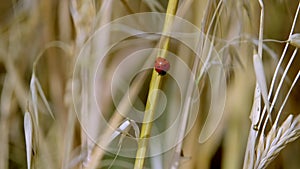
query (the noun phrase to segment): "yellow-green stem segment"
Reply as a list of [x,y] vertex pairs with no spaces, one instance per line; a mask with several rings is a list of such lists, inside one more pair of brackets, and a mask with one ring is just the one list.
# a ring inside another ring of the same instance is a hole
[[[145,157],[147,152],[148,146],[148,138],[150,137],[152,126],[153,116],[154,118],[157,96],[157,92],[154,90],[159,89],[161,81],[162,76],[161,76],[153,69],[150,85],[148,95],[142,127],[140,137],[138,141],[138,149],[136,154],[136,158],[135,162],[134,169],[142,169],[144,165]],[[173,22],[173,17],[175,14],[177,8],[178,2],[178,0],[169,0],[169,1],[167,9],[167,14],[165,20],[163,31],[164,34],[168,32],[169,32]],[[169,43],[169,38],[167,35],[166,38],[162,38],[161,52],[159,53],[159,57],[166,58],[166,53],[168,49]]]
[[148,143],[148,139],[150,135],[152,127],[152,123],[153,117],[155,113],[154,111],[156,102],[155,101],[157,97],[157,92],[154,91],[154,89],[158,89],[160,85],[161,77],[155,72],[153,72],[152,75],[152,79],[150,83],[150,90],[151,88],[153,89],[148,91],[153,93],[149,93],[149,95],[154,102],[150,102],[150,98],[148,96],[145,113],[143,121],[144,121],[141,132],[140,137],[138,141],[138,148],[136,156],[135,165],[134,169],[142,169],[144,165],[144,159],[147,151]]

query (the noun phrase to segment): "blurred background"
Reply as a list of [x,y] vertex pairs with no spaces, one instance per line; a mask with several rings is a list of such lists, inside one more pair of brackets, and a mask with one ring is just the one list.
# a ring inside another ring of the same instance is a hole
[[[168,0],[43,0],[0,0],[0,85],[1,89],[0,112],[0,169],[26,169],[27,165],[24,126],[24,115],[27,111],[31,116],[33,128],[32,168],[83,168],[90,157],[94,143],[89,140],[82,128],[83,123],[94,139],[101,135],[105,129],[95,112],[98,106],[89,104],[94,93],[91,71],[100,69],[95,82],[99,87],[96,92],[98,105],[107,122],[113,118],[118,106],[113,103],[110,85],[115,69],[129,54],[142,49],[153,48],[158,44],[159,36],[151,39],[146,36],[132,37],[122,41],[107,53],[100,68],[96,68],[94,64],[78,59],[79,54],[84,58],[91,56],[95,57],[102,48],[119,35],[109,36],[104,32],[94,37],[94,32],[106,24],[124,16],[144,12],[155,12],[166,13]],[[183,142],[182,156],[180,168],[199,169],[242,169],[250,125],[249,117],[253,101],[253,95],[256,81],[252,63],[253,49],[257,49],[260,12],[260,7],[258,1],[242,0],[228,0],[224,1],[212,0],[179,0],[177,15],[198,27],[210,40],[214,39],[214,47],[222,60],[223,66],[226,71],[226,105],[221,120],[215,132],[205,143],[199,143],[198,139],[210,106],[211,85],[207,77],[201,79],[198,85],[200,94],[198,116]],[[287,41],[296,10],[299,2],[286,0],[265,0],[264,39]],[[268,169],[299,169],[300,141],[299,139],[288,145],[270,165]],[[266,40],[264,44],[263,61],[268,87],[286,42],[280,43]],[[146,102],[151,70],[147,69],[136,74],[135,79],[141,86],[133,88],[133,93],[137,90],[139,101],[133,101],[135,108],[142,111]],[[168,103],[166,111],[171,112],[177,109],[176,105],[184,98],[177,98],[178,86],[173,78],[168,75],[161,89],[166,92]],[[123,157],[117,157],[107,152],[99,163],[99,168],[132,168],[135,159]],[[289,71],[274,109],[278,111],[287,92],[300,67],[300,59],[298,53]],[[196,56],[183,44],[172,38],[169,50],[181,58],[191,69]],[[300,87],[298,82],[292,92],[282,114],[280,124],[290,114],[299,115]],[[162,168],[169,168],[173,150],[169,150],[159,158]],[[164,130],[174,115],[170,114],[157,120],[159,130]],[[145,63],[137,61],[121,71],[125,74]],[[294,49],[290,47],[279,74],[281,75]],[[186,77],[179,66],[173,66],[178,76]],[[155,160],[151,159],[146,161],[147,168],[154,168]],[[95,47],[83,54],[79,52],[87,50],[87,43]],[[300,23],[296,22],[295,33],[300,31]],[[120,125],[124,119],[120,119],[116,125]],[[82,68],[76,72],[76,67]],[[85,67],[91,68],[84,71]],[[134,79],[130,83],[135,84]],[[50,114],[47,105],[51,110]]]

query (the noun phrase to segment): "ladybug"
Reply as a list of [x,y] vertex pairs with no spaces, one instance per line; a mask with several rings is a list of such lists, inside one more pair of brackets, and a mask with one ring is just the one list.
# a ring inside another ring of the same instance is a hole
[[159,57],[155,60],[155,69],[158,74],[163,76],[163,75],[167,74],[166,73],[170,68],[170,64],[165,58]]

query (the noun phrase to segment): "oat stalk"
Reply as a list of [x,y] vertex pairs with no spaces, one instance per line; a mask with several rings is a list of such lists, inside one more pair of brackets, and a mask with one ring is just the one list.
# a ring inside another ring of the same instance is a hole
[[274,124],[272,128],[266,137],[261,137],[260,141],[258,143],[257,147],[257,151],[258,157],[257,155],[255,166],[254,168],[264,169],[265,168],[277,157],[281,150],[283,150],[287,145],[289,143],[299,138],[300,134],[300,115],[296,116],[293,120],[293,115],[289,115],[287,119],[285,120],[281,126],[277,128],[276,128]]

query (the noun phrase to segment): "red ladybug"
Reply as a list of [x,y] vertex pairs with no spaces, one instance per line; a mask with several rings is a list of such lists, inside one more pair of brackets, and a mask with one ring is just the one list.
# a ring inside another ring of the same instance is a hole
[[158,74],[163,76],[163,75],[167,74],[166,73],[170,68],[170,63],[165,59],[166,58],[158,57],[155,62],[155,69]]

